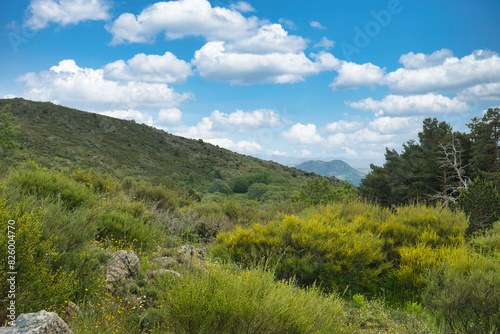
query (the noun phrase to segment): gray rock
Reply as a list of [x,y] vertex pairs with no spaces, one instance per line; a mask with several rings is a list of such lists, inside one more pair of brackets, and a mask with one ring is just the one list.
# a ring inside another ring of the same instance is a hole
[[106,280],[109,285],[114,285],[128,278],[139,278],[140,268],[139,260],[134,251],[120,250],[113,255],[109,261],[109,265],[106,271]]
[[149,279],[155,279],[158,275],[162,275],[167,274],[172,275],[177,277],[181,277],[181,275],[177,272],[172,270],[164,269],[159,269],[157,270],[149,271],[147,275]]
[[22,333],[29,334],[73,334],[72,330],[68,326],[56,313],[43,310],[36,313],[21,314],[15,321],[16,325],[15,327],[0,327],[0,334],[6,334]]

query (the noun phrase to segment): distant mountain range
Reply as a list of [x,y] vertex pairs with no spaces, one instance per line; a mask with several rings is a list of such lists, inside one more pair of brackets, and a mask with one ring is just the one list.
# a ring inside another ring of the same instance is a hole
[[309,172],[313,172],[319,175],[330,177],[335,176],[335,177],[349,182],[356,186],[358,186],[361,180],[361,179],[367,174],[363,172],[352,167],[344,161],[340,160],[333,160],[329,162],[318,160],[311,160],[299,164],[295,166],[295,168]]

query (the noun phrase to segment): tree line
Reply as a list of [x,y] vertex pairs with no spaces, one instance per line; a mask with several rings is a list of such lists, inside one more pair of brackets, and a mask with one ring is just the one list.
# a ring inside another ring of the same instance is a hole
[[493,222],[500,220],[500,195],[498,189],[500,182],[500,108],[490,108],[480,117],[474,117],[468,125],[469,132],[454,131],[448,122],[440,122],[435,118],[428,118],[423,121],[423,129],[418,134],[418,141],[411,140],[404,144],[402,153],[386,148],[385,162],[382,167],[370,165],[371,171],[360,183],[360,193],[386,206],[396,208],[400,205],[417,201],[422,202],[435,202],[460,208],[470,215],[471,224],[467,232],[482,231],[492,226]]

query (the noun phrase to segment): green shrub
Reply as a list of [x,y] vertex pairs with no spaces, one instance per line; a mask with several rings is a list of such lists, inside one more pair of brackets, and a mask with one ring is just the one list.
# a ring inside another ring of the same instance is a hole
[[8,184],[17,187],[24,195],[33,194],[40,198],[48,197],[63,201],[68,208],[73,209],[84,204],[95,204],[95,197],[92,191],[81,184],[71,179],[67,179],[62,175],[44,169],[40,169],[37,165],[33,163],[26,168],[20,170],[9,177]]
[[112,193],[117,190],[119,185],[117,181],[113,179],[110,175],[103,175],[98,173],[93,170],[87,170],[80,168],[69,174],[69,178],[83,184],[88,188],[95,192],[102,193]]
[[500,258],[500,221],[494,223],[492,229],[486,231],[482,234],[474,237],[470,240],[476,250],[481,253]]
[[300,284],[310,285],[317,281],[321,286],[327,290],[338,288],[345,288],[348,284],[353,290],[374,289],[374,284],[380,281],[383,271],[389,268],[392,264],[385,262],[385,256],[382,251],[383,241],[369,230],[363,230],[364,218],[360,217],[351,221],[339,216],[342,205],[333,205],[312,211],[304,219],[293,216],[288,216],[281,220],[274,221],[266,225],[256,224],[250,229],[237,228],[235,232],[221,233],[217,239],[218,245],[214,249],[215,254],[232,260],[247,266],[252,266],[262,261],[276,266],[276,275],[280,278],[287,278],[296,277]]
[[468,189],[461,191],[458,202],[460,207],[466,214],[470,215],[470,223],[466,233],[471,234],[474,232],[478,232],[482,233],[491,228],[494,222],[500,220],[500,194],[492,182],[476,178],[473,182],[469,183]]
[[232,190],[235,193],[246,193],[248,190],[249,184],[250,186],[248,179],[243,176],[238,176],[240,177],[236,177],[232,182],[233,183]]
[[218,192],[224,194],[229,194],[232,192],[230,187],[223,181],[220,179],[214,179],[209,186],[208,190],[210,193],[214,193]]
[[448,330],[460,333],[496,333],[500,328],[500,286],[500,267],[497,262],[489,261],[474,262],[470,270],[460,270],[446,263],[440,265],[430,270],[427,286],[422,296],[425,305],[435,313],[440,315]]
[[443,261],[447,253],[458,254],[464,245],[463,232],[467,224],[465,214],[447,209],[417,205],[400,208],[396,214],[379,206],[356,201],[350,202],[335,202],[328,205],[303,211],[299,217],[287,216],[264,225],[256,224],[251,228],[238,228],[234,231],[219,234],[214,252],[218,256],[229,261],[234,261],[250,268],[261,261],[276,266],[276,274],[278,278],[296,277],[300,284],[309,285],[316,282],[325,290],[344,289],[348,286],[351,291],[372,294],[381,286],[401,288],[411,290],[424,288],[425,284],[425,270]]
[[254,183],[248,188],[248,192],[247,194],[248,198],[253,199],[261,199],[264,194],[268,191],[268,188],[266,184],[262,183]]
[[[10,300],[8,294],[10,289],[7,279],[15,276],[16,292],[15,290],[16,313],[36,312],[42,309],[49,309],[60,308],[71,295],[76,274],[72,272],[66,272],[56,265],[62,254],[57,252],[54,246],[55,238],[42,239],[42,224],[40,218],[43,214],[41,210],[32,211],[26,204],[18,203],[14,206],[10,206],[6,197],[0,196],[0,221],[3,225],[4,232],[0,236],[0,248],[5,255],[0,256],[0,290],[0,318],[5,319],[8,304]],[[9,254],[15,256],[15,260],[7,256],[8,244],[15,246],[15,254]],[[7,232],[8,221],[15,229],[10,229],[13,233],[9,239]],[[7,273],[16,271],[15,275]]]
[[159,209],[174,209],[178,207],[181,203],[181,197],[172,190],[167,189],[162,186],[154,186],[147,182],[143,181],[136,184],[134,190],[134,194],[137,199],[145,201],[152,204]]
[[354,328],[346,323],[342,310],[342,303],[336,295],[325,296],[316,288],[303,290],[283,281],[275,282],[272,274],[258,269],[242,271],[228,267],[220,267],[211,265],[205,270],[186,272],[180,278],[165,275],[158,277],[159,297],[164,311],[169,321],[170,331],[177,333],[315,333],[352,333]]

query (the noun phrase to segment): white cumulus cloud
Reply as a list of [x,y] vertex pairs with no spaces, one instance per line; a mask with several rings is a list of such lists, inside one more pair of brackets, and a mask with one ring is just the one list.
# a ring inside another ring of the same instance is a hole
[[182,116],[182,112],[177,108],[169,108],[167,109],[160,109],[159,112],[158,118],[158,122],[163,123],[177,123],[181,121]]
[[109,116],[115,118],[123,119],[128,120],[133,120],[139,123],[143,123],[145,124],[152,125],[154,124],[153,117],[148,114],[149,113],[144,113],[137,110],[131,109],[127,109],[129,110],[117,110],[97,112],[98,113],[102,115]]
[[451,99],[447,97],[439,94],[429,93],[428,94],[403,96],[399,95],[389,95],[380,100],[375,100],[371,98],[364,99],[356,102],[346,101],[346,104],[353,108],[358,109],[378,112],[379,115],[408,115],[431,114],[442,113],[465,112],[469,108],[468,104],[455,98]]
[[412,60],[405,59],[403,63],[411,68],[401,68],[393,72],[387,74],[384,80],[392,92],[410,94],[433,92],[447,92],[456,93],[460,91],[482,83],[496,83],[500,82],[500,58],[497,53],[481,50],[460,58],[453,57],[446,52],[438,57],[438,65],[429,67],[428,61],[422,60],[425,65],[419,64],[415,65],[415,57],[409,57],[414,59]]
[[339,74],[330,85],[334,90],[339,89],[356,89],[365,86],[373,86],[381,83],[384,77],[384,69],[370,63],[360,64],[342,61],[339,69],[336,69]]
[[189,93],[179,94],[165,84],[130,81],[115,81],[104,79],[104,69],[80,68],[73,59],[60,61],[58,65],[51,67],[49,71],[44,71],[37,73],[28,73],[18,79],[24,83],[24,96],[30,99],[55,102],[72,106],[94,110],[103,110],[144,107],[174,107],[193,96]]
[[251,142],[246,140],[243,140],[235,142],[228,138],[213,138],[211,139],[207,139],[206,141],[214,145],[217,145],[224,148],[241,153],[255,154],[263,152],[261,145],[255,142]]
[[137,43],[143,43],[152,42],[160,32],[164,32],[166,38],[171,40],[189,36],[202,36],[208,40],[237,40],[248,37],[251,31],[258,27],[259,21],[254,17],[246,18],[237,10],[219,7],[212,7],[208,0],[176,0],[178,1],[158,2],[146,8],[137,16],[131,13],[121,14],[117,19],[107,26],[108,31],[113,35],[112,45],[126,42]]
[[281,24],[269,24],[261,27],[256,34],[248,38],[235,41],[230,43],[226,43],[226,47],[229,52],[233,52],[257,54],[280,53],[295,53],[301,51],[307,47],[306,41],[301,36],[288,35],[288,32],[284,30]]
[[76,24],[82,21],[91,20],[108,20],[110,17],[109,13],[110,7],[109,2],[105,0],[32,0],[27,10],[27,17],[25,21],[25,25],[33,30],[37,30],[45,28],[52,22],[64,26],[70,24]]
[[161,83],[181,83],[185,82],[187,77],[192,75],[191,65],[182,60],[178,59],[172,52],[167,52],[163,55],[155,55],[137,54],[126,62],[123,60],[118,60],[112,63],[107,64],[104,68],[104,75],[106,79],[122,81],[141,81]]
[[282,126],[279,115],[272,110],[264,109],[259,109],[250,112],[246,112],[242,110],[236,110],[235,112],[228,114],[221,112],[217,110],[212,112],[211,119],[215,122],[224,125],[228,125],[248,127],[278,127]]
[[443,64],[447,58],[453,57],[453,51],[446,49],[442,49],[428,55],[421,53],[416,54],[412,52],[401,56],[399,61],[405,68],[410,69],[418,69],[438,66]]
[[310,124],[305,125],[300,123],[294,125],[289,129],[283,132],[283,137],[289,141],[304,144],[313,144],[322,143],[323,139],[317,130],[316,125]]
[[259,54],[228,52],[224,42],[209,42],[196,52],[192,62],[196,67],[199,73],[203,78],[214,81],[226,81],[235,84],[250,84],[263,82],[280,83],[291,83],[303,81],[305,76],[318,73],[322,71],[331,70],[338,65],[338,60],[332,55],[325,52],[321,52],[313,56],[314,61],[307,57],[303,52],[295,53],[279,53]]

